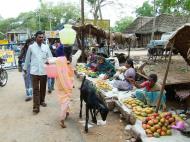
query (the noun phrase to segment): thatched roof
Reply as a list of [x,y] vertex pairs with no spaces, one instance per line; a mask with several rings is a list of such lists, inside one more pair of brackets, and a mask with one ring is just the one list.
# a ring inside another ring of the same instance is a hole
[[186,24],[181,27],[177,30],[176,31],[169,40],[169,41],[166,46],[166,48],[167,48],[171,47],[168,45],[173,44],[173,47],[175,47],[183,57],[188,64],[190,65],[190,60],[189,56],[190,52],[189,54],[190,50],[190,23],[189,23],[187,24]]
[[77,33],[80,38],[81,35],[83,31],[86,36],[91,35],[91,36],[98,37],[109,40],[111,35],[111,39],[115,41],[115,42],[120,44],[129,43],[133,40],[137,38],[134,38],[134,36],[120,33],[109,33],[109,32],[95,26],[91,24],[87,24],[83,26],[78,25],[80,26],[73,26],[73,28]]
[[137,17],[133,22],[133,23],[128,26],[125,32],[126,33],[130,33],[128,34],[134,33],[140,28],[148,22],[154,18],[152,17]]
[[[155,28],[154,32],[160,32],[162,33],[174,31],[178,28],[186,23],[190,22],[190,17],[188,16],[176,16],[175,14],[175,16],[167,14],[162,14],[158,16],[157,15],[155,22]],[[152,19],[138,30],[137,29],[136,34],[147,34],[152,32],[153,22],[154,19]]]

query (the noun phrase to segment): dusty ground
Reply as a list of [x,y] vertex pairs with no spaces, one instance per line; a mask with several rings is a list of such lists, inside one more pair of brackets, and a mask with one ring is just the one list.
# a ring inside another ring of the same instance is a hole
[[[177,56],[173,56],[171,62],[169,69],[169,72],[167,78],[167,84],[174,84],[190,82],[190,68],[182,57],[183,56],[178,55]],[[153,62],[149,65],[146,65],[144,69],[145,73],[146,74],[148,75],[152,73],[156,73],[158,76],[159,82],[162,83],[163,81],[164,76],[166,71],[167,63],[168,65],[168,60],[158,60],[157,62]]]
[[[121,121],[118,113],[109,112],[107,119],[107,124],[104,126],[95,126],[89,129],[89,134],[84,133],[84,128],[80,122],[79,115],[79,87],[81,82],[77,79],[75,79],[75,86],[73,94],[73,98],[71,104],[71,114],[66,122],[67,128],[63,130],[59,125],[59,105],[54,91],[51,95],[47,93],[46,101],[48,105],[46,108],[41,108],[41,112],[37,115],[33,115],[32,110],[32,102],[24,102],[25,97],[24,86],[22,74],[15,70],[9,70],[8,73],[9,77],[8,84],[4,87],[0,89],[0,97],[1,95],[0,104],[0,142],[63,142],[124,142],[125,140],[124,127],[126,126],[125,122]],[[143,61],[147,57],[143,56],[147,54],[147,51],[132,51],[131,55],[133,59],[138,60],[143,57]],[[134,59],[133,56],[137,56]]]
[[[118,113],[109,112],[107,119],[107,124],[104,126],[95,126],[89,129],[89,134],[84,133],[84,128],[80,122],[79,115],[79,87],[81,82],[75,78],[75,88],[73,94],[73,98],[71,104],[71,114],[69,118],[66,123],[67,127],[66,129],[62,129],[59,125],[59,105],[54,91],[51,95],[47,93],[46,100],[48,106],[45,108],[41,108],[41,112],[37,115],[33,115],[32,110],[32,101],[28,102],[24,101],[25,97],[24,84],[22,74],[16,70],[8,70],[9,79],[7,85],[4,87],[0,88],[0,97],[1,95],[0,104],[0,142],[63,142],[117,142],[123,142],[125,139],[124,131],[125,123],[121,121]],[[146,51],[132,51],[130,56],[136,55],[140,56],[146,54]]]
[[71,114],[69,118],[66,123],[67,127],[66,129],[62,129],[58,124],[59,116],[59,105],[54,91],[52,94],[47,94],[46,101],[48,105],[46,108],[41,108],[41,112],[37,115],[33,115],[32,110],[32,101],[28,102],[24,101],[25,97],[24,86],[22,74],[15,70],[9,70],[8,73],[9,77],[8,84],[4,87],[0,89],[0,97],[1,95],[0,104],[0,141],[3,142],[65,142],[84,142],[82,141],[91,142],[124,142],[124,129],[125,123],[120,122],[119,114],[116,114],[112,112],[109,113],[106,126],[97,126],[90,128],[88,134],[84,133],[84,127],[78,122],[80,121],[78,117],[79,111],[79,91],[80,81],[75,80],[75,87],[73,95],[73,99],[71,103]]

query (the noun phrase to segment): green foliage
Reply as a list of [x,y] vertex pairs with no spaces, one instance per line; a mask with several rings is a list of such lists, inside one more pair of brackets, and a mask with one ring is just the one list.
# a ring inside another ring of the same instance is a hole
[[126,17],[124,18],[123,18],[119,21],[117,21],[115,27],[114,26],[111,30],[114,32],[125,32],[126,29],[133,21],[134,20],[133,17]]
[[[156,14],[160,14],[164,13],[171,14],[179,15],[190,14],[190,0],[155,0],[155,4]],[[142,6],[136,9],[136,15],[139,16],[153,16],[154,11],[153,7],[154,3],[154,0],[151,0],[152,3],[148,3],[148,1],[145,1]]]
[[184,5],[184,9],[189,12],[187,12],[189,15],[190,11],[190,0],[185,0]]
[[181,0],[157,0],[156,3],[156,5],[158,13],[166,13],[171,14],[175,12],[175,14],[178,14],[183,13],[183,10],[181,9],[183,6],[181,2],[183,1]]
[[142,6],[136,9],[136,15],[139,16],[153,16],[153,12],[154,14],[153,9],[153,5],[149,4],[149,2],[147,1],[145,1]]
[[[19,23],[13,18],[8,18],[10,19],[1,20],[0,23],[0,31],[5,34],[6,32],[11,30],[12,29],[17,27]],[[0,38],[0,39],[4,39],[4,37],[1,33]]]
[[0,31],[4,33],[5,33],[11,30],[25,30],[27,29],[32,32],[39,30],[39,26],[40,24],[41,30],[50,30],[50,20],[52,29],[56,29],[62,22],[68,22],[69,19],[77,20],[80,16],[80,9],[77,7],[70,4],[60,3],[58,5],[52,6],[51,4],[47,3],[42,3],[40,9],[36,9],[35,11],[25,12],[26,13],[21,13],[17,18],[3,19],[0,18]]
[[87,0],[91,5],[95,4],[97,0]]

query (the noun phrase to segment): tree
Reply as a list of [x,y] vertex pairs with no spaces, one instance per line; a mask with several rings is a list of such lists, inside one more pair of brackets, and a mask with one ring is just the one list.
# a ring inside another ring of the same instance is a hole
[[87,0],[90,6],[91,6],[91,10],[90,10],[93,15],[94,19],[95,20],[96,20],[100,18],[102,18],[101,12],[101,8],[105,6],[105,5],[109,5],[114,3],[113,2],[112,0]]
[[154,11],[153,6],[151,3],[150,5],[148,1],[145,1],[142,6],[136,9],[136,11],[135,11],[137,16],[153,16],[154,14],[154,12],[153,9]]
[[[190,0],[155,0],[155,8],[156,14],[164,14],[162,13],[170,14],[181,15],[186,14],[190,12]],[[149,1],[145,1],[142,6],[136,9],[136,11],[135,11],[137,16],[152,16],[154,15],[154,11],[153,7],[154,3],[153,4],[154,0]]]
[[40,10],[38,9],[40,16],[40,20],[42,29],[45,30],[49,30],[50,28],[50,24],[52,25],[52,29],[55,29],[59,24],[60,26],[61,22],[67,23],[69,19],[77,20],[80,16],[80,12],[79,8],[76,7],[71,4],[59,3],[59,4],[55,6],[51,6],[50,4],[44,4],[42,5]]
[[54,30],[62,23],[64,23],[68,22],[69,19],[77,20],[80,16],[80,12],[79,8],[70,4],[59,3],[58,5],[52,6],[51,4],[47,3],[43,3],[42,5],[41,3],[41,8],[34,11],[33,11],[22,13],[16,18],[5,19],[1,19],[0,26],[0,31],[4,33],[5,33],[8,31],[16,29],[19,30],[26,30],[26,29],[32,32],[39,30],[39,25],[41,25],[41,30],[49,30],[51,25]]
[[[17,26],[17,24],[14,18],[8,18],[10,19],[1,20],[0,25],[0,29],[1,33],[5,33],[4,34],[9,31],[10,31]],[[0,37],[0,39],[4,39],[4,35],[1,34]]]
[[3,18],[0,14],[0,20],[3,20]]
[[183,13],[183,10],[181,9],[183,6],[182,4],[184,0],[156,0],[157,11],[159,14],[164,13],[172,14],[173,13],[178,14]]
[[190,13],[190,0],[185,0],[184,5],[184,9],[188,12],[186,13]]
[[115,32],[125,32],[126,29],[133,21],[134,20],[133,17],[126,17],[124,18],[120,19],[122,20],[117,21],[115,27],[112,28],[112,31]]
[[16,22],[17,21],[21,24],[16,28],[27,30],[25,29],[30,29],[30,31],[36,31],[38,28],[37,21],[37,17],[36,12],[34,12],[30,11],[32,12],[22,13],[16,18]]
[[190,13],[190,0],[155,0],[156,12],[158,14],[166,13],[169,14],[181,15],[188,14]]

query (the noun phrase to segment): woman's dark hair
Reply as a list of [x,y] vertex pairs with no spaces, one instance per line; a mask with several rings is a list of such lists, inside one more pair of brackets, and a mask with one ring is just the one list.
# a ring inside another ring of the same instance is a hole
[[31,39],[27,39],[22,49],[21,48],[21,53],[18,57],[20,61],[21,60],[25,58],[29,45],[34,41],[34,38],[29,38]]
[[157,82],[157,75],[155,74],[150,74],[148,78],[150,79],[148,80],[151,80],[155,82]]
[[99,46],[99,48],[104,47],[105,43],[103,42],[101,42]]
[[126,60],[127,65],[128,64],[133,68],[134,68],[133,61],[133,60],[129,58],[129,59]]
[[42,31],[37,31],[35,35],[35,37],[36,39],[38,35],[44,34],[44,32]]
[[28,48],[30,44],[34,41],[34,38],[29,38],[31,39],[27,39],[25,43],[23,48]]
[[96,51],[96,49],[94,47],[92,50],[92,53],[95,53]]
[[103,60],[105,63],[105,58],[103,56],[99,56],[98,55],[97,60]]

